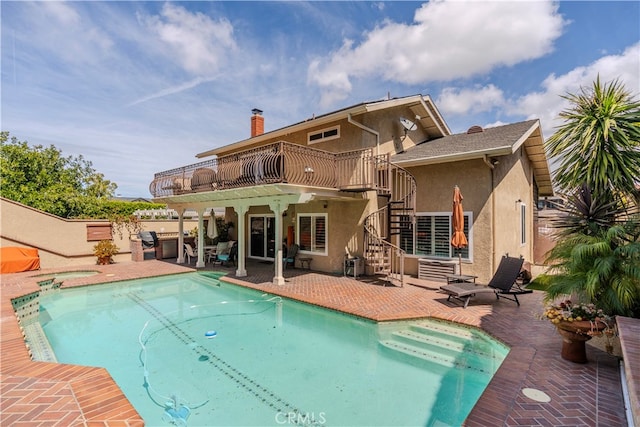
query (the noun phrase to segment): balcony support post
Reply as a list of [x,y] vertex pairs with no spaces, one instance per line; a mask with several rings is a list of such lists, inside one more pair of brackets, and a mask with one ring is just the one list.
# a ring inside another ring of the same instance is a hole
[[204,256],[204,214],[205,208],[201,208],[197,210],[198,216],[198,225],[197,248],[197,259],[196,268],[201,268],[205,267]]
[[280,200],[275,200],[275,201],[268,203],[275,216],[275,251],[276,255],[275,266],[275,275],[273,280],[273,284],[281,286],[285,284],[285,280],[283,276],[283,256],[282,244],[281,244],[283,236],[283,222],[282,215],[288,208],[289,204]]
[[177,255],[177,264],[184,264],[184,215],[185,209],[181,207],[178,211],[178,232]]
[[246,277],[247,275],[245,257],[246,259],[246,249],[247,241],[245,236],[246,234],[246,229],[245,216],[248,210],[248,206],[238,204],[240,205],[234,205],[233,208],[237,215],[237,241],[238,251],[237,262],[236,277]]

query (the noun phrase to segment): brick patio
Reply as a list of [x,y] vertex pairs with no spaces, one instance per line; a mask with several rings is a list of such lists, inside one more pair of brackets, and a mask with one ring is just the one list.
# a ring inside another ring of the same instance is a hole
[[[215,270],[229,273],[223,280],[252,288],[378,321],[409,319],[431,316],[479,327],[511,346],[511,351],[467,419],[466,426],[627,426],[617,358],[588,345],[589,363],[582,366],[560,359],[561,338],[549,322],[537,318],[542,310],[542,294],[538,292],[521,297],[522,306],[506,300],[496,301],[493,295],[477,296],[465,310],[455,302],[447,302],[445,295],[435,292],[440,284],[414,280],[402,288],[386,286],[366,278],[362,280],[295,269],[285,270],[286,285],[272,285],[273,265],[249,262],[247,266],[249,277],[235,278],[233,268],[215,266]],[[145,423],[104,369],[31,361],[10,299],[38,290],[37,281],[43,279],[33,277],[47,271],[3,275],[0,299],[1,318],[0,329],[0,378],[1,386],[0,425],[25,426],[83,425],[90,426],[141,426]],[[177,265],[169,262],[151,261],[122,263],[106,266],[88,266],[63,270],[97,270],[102,273],[92,276],[65,280],[64,287],[78,286],[193,271],[193,267]],[[551,397],[550,403],[539,403],[522,394],[523,387],[541,390]],[[627,348],[626,358],[640,361],[640,347],[636,344]],[[635,386],[640,379],[635,373],[632,379]]]

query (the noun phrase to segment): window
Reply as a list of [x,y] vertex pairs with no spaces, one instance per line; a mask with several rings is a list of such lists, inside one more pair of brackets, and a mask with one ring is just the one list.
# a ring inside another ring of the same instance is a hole
[[308,133],[308,143],[313,144],[330,140],[340,138],[340,126],[335,126],[333,127]]
[[302,213],[297,215],[298,226],[297,241],[300,251],[326,255],[327,253],[327,214],[304,214]]
[[87,241],[112,240],[112,229],[111,224],[86,224],[87,236]]
[[[452,258],[458,256],[458,250],[452,247],[450,243],[452,232],[450,213],[424,213],[416,215],[416,223],[413,229],[403,229],[400,234],[400,247],[409,254],[439,258]],[[469,226],[472,222],[471,213],[464,213],[464,231],[469,242],[471,242],[471,238]],[[470,243],[466,248],[462,248],[460,252],[463,258],[470,259]]]
[[526,218],[526,206],[523,202],[520,205],[520,219],[521,235],[521,239],[520,244],[525,246],[526,242],[526,227],[527,223]]

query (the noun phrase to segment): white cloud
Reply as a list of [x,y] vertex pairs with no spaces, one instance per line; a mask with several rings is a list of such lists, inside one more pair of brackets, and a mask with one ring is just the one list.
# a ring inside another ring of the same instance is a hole
[[509,124],[500,120],[494,122],[488,123],[483,126],[482,127],[486,129],[489,128],[503,126]]
[[170,48],[168,54],[177,59],[185,70],[195,75],[206,76],[217,71],[225,59],[228,51],[236,49],[236,43],[233,37],[233,27],[227,19],[223,18],[216,21],[199,12],[192,13],[181,7],[167,3],[162,7],[161,16],[146,17],[142,19],[160,38]]
[[[467,88],[457,88],[447,87],[443,89],[436,99],[436,104],[441,112],[447,117],[456,116],[462,117],[495,110],[501,115],[511,117],[516,120],[537,118],[541,120],[544,137],[550,137],[557,126],[561,124],[558,118],[559,113],[570,105],[562,96],[571,93],[579,93],[582,88],[590,88],[599,75],[601,82],[610,82],[617,78],[633,96],[640,97],[640,42],[626,48],[621,54],[605,56],[590,64],[575,68],[562,75],[550,74],[540,84],[541,90],[523,95],[516,98],[507,98],[501,89],[492,84]],[[488,127],[498,126],[505,123],[500,120],[483,126]]]
[[111,54],[111,50],[114,44],[110,36],[83,13],[81,5],[65,2],[36,2],[28,4],[24,16],[28,16],[29,26],[24,34],[16,33],[19,43],[18,47],[24,44],[37,46],[44,54],[56,57],[66,63],[77,64],[93,64],[98,63]]
[[555,127],[561,124],[558,120],[558,114],[564,109],[568,107],[568,102],[560,97],[569,93],[578,93],[581,88],[590,88],[599,75],[601,82],[609,82],[618,79],[632,95],[638,97],[640,93],[640,42],[625,49],[620,55],[611,55],[605,56],[586,66],[578,67],[562,75],[550,74],[541,84],[543,91],[530,93],[516,99],[511,103],[511,107],[506,111],[510,114],[520,115],[530,118],[540,118],[542,123],[545,137],[551,136]]
[[497,107],[503,106],[505,102],[504,96],[502,90],[491,84],[487,86],[463,89],[449,88],[444,88],[436,100],[436,104],[441,112],[447,114],[464,114],[470,112],[476,113],[489,111]]
[[312,62],[308,70],[308,81],[324,89],[322,103],[327,106],[332,102],[346,98],[351,90],[351,79],[371,76],[405,84],[413,84],[470,77],[488,72],[497,67],[508,66],[543,56],[553,50],[553,41],[560,36],[566,23],[558,13],[556,4],[549,2],[479,2],[438,0],[426,3],[417,10],[411,25],[387,21],[365,34],[361,43],[356,45],[353,40],[345,40],[342,47],[325,59],[318,59]]
[[77,25],[80,21],[80,16],[76,10],[71,7],[68,3],[60,2],[43,2],[38,5],[57,21],[62,24],[69,25]]

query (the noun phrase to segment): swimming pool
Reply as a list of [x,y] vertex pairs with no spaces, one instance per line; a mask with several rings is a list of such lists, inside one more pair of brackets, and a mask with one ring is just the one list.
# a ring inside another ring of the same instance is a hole
[[40,321],[59,362],[106,367],[149,426],[164,425],[210,426],[217,425],[430,425],[461,425],[509,350],[480,331],[436,321],[396,322],[377,324],[331,311],[228,284],[198,273],[185,274],[63,290],[42,296]]

